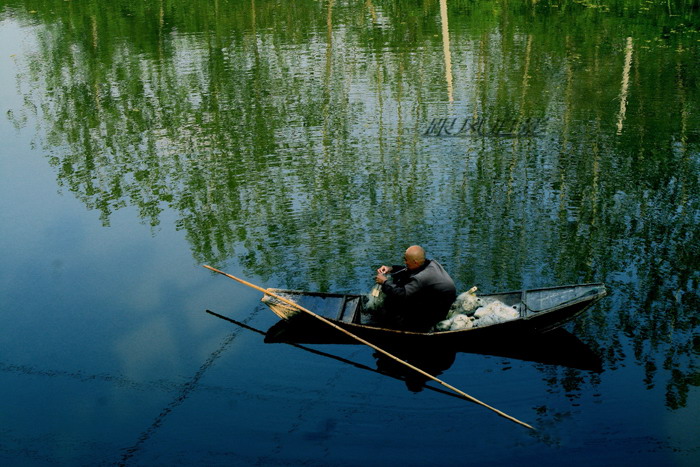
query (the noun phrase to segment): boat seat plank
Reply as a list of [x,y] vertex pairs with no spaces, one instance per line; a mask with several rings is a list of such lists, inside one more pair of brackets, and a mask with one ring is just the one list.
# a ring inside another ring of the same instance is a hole
[[360,302],[360,298],[356,296],[344,296],[339,311],[338,315],[337,320],[345,322],[350,323],[356,322],[356,313],[358,306]]

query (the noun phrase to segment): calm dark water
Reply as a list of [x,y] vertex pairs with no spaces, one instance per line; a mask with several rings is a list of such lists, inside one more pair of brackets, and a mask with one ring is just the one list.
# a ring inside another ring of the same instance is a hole
[[[4,465],[555,465],[697,465],[699,461],[700,222],[700,4],[695,0],[573,2],[433,1],[114,1],[0,0],[0,252],[0,462]],[[264,334],[278,320],[259,304],[260,294],[199,267],[206,262],[265,286],[327,291],[367,292],[377,265],[398,261],[406,245],[422,243],[452,274],[460,290],[476,285],[485,292],[594,281],[606,282],[612,293],[556,337],[549,337],[536,348],[498,341],[490,353],[431,354],[425,363],[450,384],[538,428],[535,434],[478,406],[422,384],[360,345],[264,343]]]

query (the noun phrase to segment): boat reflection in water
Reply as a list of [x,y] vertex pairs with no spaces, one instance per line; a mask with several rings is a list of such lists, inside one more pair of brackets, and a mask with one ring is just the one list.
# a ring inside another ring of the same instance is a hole
[[[493,356],[571,368],[594,372],[602,372],[602,360],[591,348],[565,329],[558,328],[542,334],[519,337],[510,336],[490,341],[482,340],[457,344],[440,344],[416,346],[412,343],[403,346],[395,341],[372,343],[435,376],[439,375],[451,367],[455,360],[458,352]],[[294,320],[280,320],[265,333],[265,343],[310,344],[360,344],[356,341],[339,333],[319,333],[317,329],[297,325]],[[419,391],[428,379],[405,366],[375,351],[378,371],[404,380],[411,391]]]
[[[523,338],[511,338],[506,341],[490,343],[483,342],[463,344],[459,346],[433,345],[420,347],[380,342],[374,344],[435,376],[439,376],[454,364],[456,357],[459,352],[494,356],[566,367],[595,372],[602,372],[602,360],[585,344],[566,330],[559,328],[535,337]],[[428,378],[391,359],[376,351],[372,354],[376,361],[376,369],[305,345],[321,344],[362,345],[351,338],[340,333],[319,333],[312,328],[301,326],[293,320],[281,320],[265,331],[260,330],[207,309],[207,313],[236,325],[264,336],[264,342],[271,344],[287,344],[314,354],[326,357],[358,368],[392,377],[404,381],[408,389],[413,392],[419,392],[426,389],[454,397],[460,397],[452,392],[426,385]]]

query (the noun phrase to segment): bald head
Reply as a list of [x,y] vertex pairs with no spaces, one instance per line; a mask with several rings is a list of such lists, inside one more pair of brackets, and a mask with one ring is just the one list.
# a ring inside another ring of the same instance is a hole
[[406,266],[410,270],[414,270],[420,268],[424,264],[426,259],[425,255],[425,251],[422,247],[417,245],[413,245],[408,248],[405,253],[404,257]]

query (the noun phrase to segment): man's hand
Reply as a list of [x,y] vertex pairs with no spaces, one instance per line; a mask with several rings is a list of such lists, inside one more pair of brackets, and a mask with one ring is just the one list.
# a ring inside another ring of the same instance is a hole
[[388,280],[387,276],[379,272],[375,278],[376,283],[381,284],[382,284]]
[[383,265],[381,267],[377,269],[377,273],[383,275],[391,272],[392,271],[392,267]]

